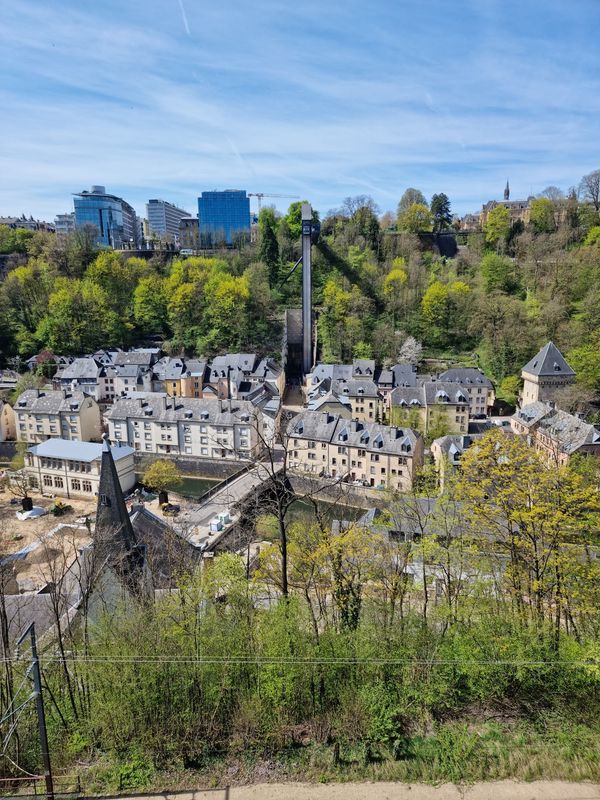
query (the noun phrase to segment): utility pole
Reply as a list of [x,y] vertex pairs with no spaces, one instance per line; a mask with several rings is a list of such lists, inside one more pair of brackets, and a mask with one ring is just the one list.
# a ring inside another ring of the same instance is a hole
[[31,649],[31,664],[29,669],[33,674],[34,691],[33,695],[35,699],[38,722],[39,737],[41,753],[44,767],[44,775],[46,787],[46,796],[47,800],[54,800],[54,790],[49,751],[41,681],[41,675],[37,647],[35,631],[35,624],[33,621],[18,641],[18,645],[21,645],[28,636],[30,637]]

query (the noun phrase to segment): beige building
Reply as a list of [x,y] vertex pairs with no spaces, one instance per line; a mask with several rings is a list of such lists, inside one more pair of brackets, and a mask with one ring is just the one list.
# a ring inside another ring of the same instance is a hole
[[14,407],[16,419],[16,433],[18,441],[24,441],[32,444],[42,442],[49,438],[59,438],[71,440],[87,441],[100,440],[101,434],[101,417],[98,405],[94,399],[80,391],[68,392],[64,390],[45,391],[32,389],[21,394]]
[[469,398],[469,413],[471,418],[480,418],[490,413],[495,401],[495,394],[494,387],[490,379],[480,370],[476,368],[451,368],[437,376],[440,381],[459,385],[467,394]]
[[511,428],[514,433],[527,437],[528,443],[538,451],[549,464],[561,466],[567,463],[570,457],[576,453],[586,455],[600,456],[600,427],[587,423],[579,417],[557,409],[552,402],[547,404],[538,401],[524,406],[515,413],[511,419]]
[[459,384],[445,381],[431,380],[423,380],[415,387],[398,387],[391,392],[390,422],[394,425],[407,425],[416,429],[427,435],[433,430],[442,430],[446,433],[467,433],[470,413],[470,400],[468,392]]
[[[98,443],[73,441],[61,439],[50,439],[29,448],[25,456],[25,470],[33,484],[42,494],[69,497],[94,497],[98,491],[103,445]],[[133,451],[132,447],[111,447],[111,450],[122,492],[129,492],[136,483]]]
[[393,427],[347,419],[334,414],[306,411],[291,421],[287,433],[287,456],[289,468],[318,476],[338,478],[370,486],[405,491],[411,488],[416,471],[422,466],[424,448],[422,436],[411,429]]
[[522,395],[522,405],[538,402],[546,402],[555,400],[557,391],[575,382],[576,374],[568,364],[559,350],[552,342],[548,342],[525,366],[522,371],[523,386]]
[[274,432],[274,420],[265,415],[250,402],[238,400],[218,401],[147,394],[139,398],[118,398],[106,415],[111,440],[127,444],[136,451],[155,454],[173,454],[203,459],[245,460],[256,457],[267,443],[271,443]]
[[0,400],[0,442],[16,439],[16,420],[13,408],[7,403]]

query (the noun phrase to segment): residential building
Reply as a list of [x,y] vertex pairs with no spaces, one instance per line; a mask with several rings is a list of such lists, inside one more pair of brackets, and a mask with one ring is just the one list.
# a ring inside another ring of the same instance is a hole
[[6,226],[12,229],[23,229],[33,231],[43,231],[54,232],[54,225],[45,221],[40,220],[36,220],[30,215],[29,219],[24,214],[20,217],[11,217],[13,216],[0,217],[0,225]]
[[116,249],[121,249],[126,246],[138,246],[140,235],[139,226],[135,212],[132,206],[120,197],[107,193],[104,186],[97,185],[91,187],[90,191],[85,190],[74,195],[75,226],[93,225],[98,229],[97,241],[99,245]]
[[75,212],[65,213],[56,215],[54,224],[56,233],[58,235],[67,235],[75,230]]
[[336,414],[305,411],[290,422],[287,432],[287,458],[289,467],[318,476],[335,477],[379,488],[387,487],[401,491],[410,490],[416,472],[423,464],[423,438],[416,432],[408,428],[391,427],[357,420],[348,420]]
[[540,401],[545,402],[555,400],[557,391],[575,382],[576,374],[566,361],[558,348],[550,341],[523,367],[522,374],[523,383],[522,398],[522,404],[526,405]]
[[[94,497],[98,492],[103,444],[97,443],[67,440],[60,438],[53,438],[29,448],[25,456],[25,471],[42,494],[47,494],[71,497]],[[120,487],[123,492],[129,492],[136,484],[133,449],[126,446],[120,447],[111,447],[112,456],[117,470]]]
[[189,212],[179,208],[173,204],[163,200],[157,199],[150,199],[146,205],[146,209],[149,232],[151,236],[153,234],[161,239],[174,242],[179,242],[179,227],[182,219],[187,219],[190,217]]
[[52,380],[55,388],[75,391],[79,390],[92,397],[99,403],[114,400],[115,388],[115,372],[113,368],[103,364],[92,356],[76,358],[73,362],[57,372]]
[[282,395],[285,388],[285,375],[283,370],[270,359],[265,358],[261,359],[254,353],[234,353],[216,357],[208,364],[207,380],[208,384],[216,389],[220,399],[235,398],[249,392],[257,385],[270,382]]
[[587,423],[582,418],[557,409],[552,402],[546,403],[537,401],[521,407],[511,418],[511,428],[514,433],[527,437],[528,443],[538,451],[549,464],[564,465],[574,453],[589,455],[600,456],[600,426]]
[[[166,393],[170,396],[194,397],[201,398],[205,396],[204,389],[207,364],[206,360],[180,358],[166,356],[155,363],[153,367],[153,388]],[[206,392],[207,397],[216,397],[216,393]]]
[[70,392],[62,390],[43,391],[31,388],[20,395],[14,407],[16,419],[16,436],[18,441],[24,441],[32,444],[42,442],[49,438],[60,438],[69,440],[92,441],[101,437],[101,419],[99,407],[94,399],[80,391]]
[[432,379],[419,381],[415,387],[396,387],[392,392],[390,398],[390,422],[395,425],[406,425],[416,428],[424,434],[442,430],[446,433],[468,433],[470,398],[468,392],[460,384]]
[[474,435],[453,434],[444,436],[436,439],[431,443],[431,452],[439,477],[442,491],[444,487],[444,482],[448,469],[454,470],[460,466],[460,462],[464,453],[473,443],[481,438],[482,434]]
[[308,408],[319,407],[319,399],[325,396],[331,395],[338,398],[344,398],[348,400],[352,418],[368,422],[380,421],[382,415],[381,406],[381,399],[376,385],[372,379],[361,380],[357,379],[337,379],[325,378],[308,394]]
[[16,439],[16,420],[13,408],[7,403],[0,399],[0,442]]
[[250,236],[250,202],[245,190],[232,190],[218,191],[203,191],[198,200],[199,233],[201,246],[208,247],[218,244],[234,244],[239,237],[245,235]]
[[257,456],[262,446],[261,438],[266,438],[271,426],[263,417],[263,413],[250,402],[238,400],[215,401],[198,398],[168,397],[149,394],[139,398],[118,398],[106,414],[111,440],[127,443],[137,451],[158,454],[176,454],[204,459],[232,460],[249,459]]
[[495,394],[493,385],[490,379],[486,377],[482,371],[477,368],[451,368],[438,375],[440,381],[459,384],[470,397],[470,417],[480,418],[490,413],[495,401]]

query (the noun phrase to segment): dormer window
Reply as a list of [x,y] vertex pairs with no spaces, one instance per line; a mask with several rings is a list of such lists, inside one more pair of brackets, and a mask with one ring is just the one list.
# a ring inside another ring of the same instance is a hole
[[559,364],[555,362],[553,365],[554,371],[557,372],[561,370],[561,368]]
[[358,394],[360,395],[364,395],[364,388],[360,387],[358,390]]

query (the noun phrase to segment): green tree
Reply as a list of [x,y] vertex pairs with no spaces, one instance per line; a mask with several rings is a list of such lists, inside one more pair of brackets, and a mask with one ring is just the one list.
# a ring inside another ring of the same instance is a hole
[[588,341],[568,351],[567,356],[568,362],[576,373],[576,379],[577,383],[593,391],[598,395],[600,392],[600,329],[596,329],[593,333]]
[[268,267],[269,278],[271,286],[275,286],[279,272],[279,246],[277,238],[277,231],[278,225],[274,210],[268,207],[261,209],[259,217],[259,258]]
[[168,490],[176,491],[178,487],[182,485],[182,478],[174,462],[167,460],[156,460],[149,465],[144,472],[142,478],[142,482],[144,486],[165,495],[165,500],[162,502],[166,502]]
[[452,216],[450,203],[449,199],[445,193],[441,193],[432,195],[430,207],[431,214],[433,221],[433,229],[437,232],[448,229],[451,225],[452,221]]
[[432,216],[428,207],[423,204],[417,203],[412,205],[398,217],[398,226],[399,230],[414,233],[432,231]]
[[398,204],[397,215],[398,218],[404,214],[411,206],[417,204],[427,206],[427,200],[421,191],[413,187],[409,187],[404,192]]
[[531,201],[530,212],[530,222],[537,233],[550,233],[556,229],[555,214],[555,210],[554,203],[548,197],[540,197]]
[[159,333],[164,331],[167,323],[167,304],[164,289],[164,281],[159,275],[149,275],[141,279],[135,288],[133,295],[133,306],[134,318],[136,325],[143,334]]
[[499,249],[503,246],[507,239],[511,228],[510,213],[508,209],[501,205],[498,205],[491,210],[488,215],[484,226],[484,230],[486,243]]
[[481,273],[486,291],[489,292],[497,291],[510,292],[516,288],[514,265],[511,259],[507,257],[492,253],[487,253],[482,259],[480,267]]

